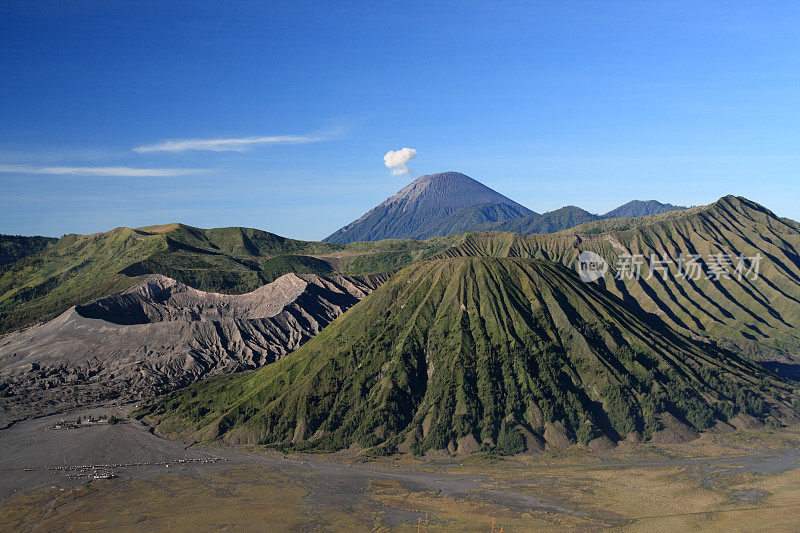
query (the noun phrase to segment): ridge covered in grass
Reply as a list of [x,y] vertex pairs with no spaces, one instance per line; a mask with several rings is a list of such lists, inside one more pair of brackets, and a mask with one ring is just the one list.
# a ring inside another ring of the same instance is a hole
[[[575,262],[582,251],[591,251],[603,257],[609,266],[608,272],[597,283],[632,307],[658,316],[671,326],[686,334],[707,339],[745,352],[756,358],[784,357],[800,354],[800,230],[796,222],[778,217],[766,208],[741,197],[727,196],[710,205],[638,218],[601,220],[549,235],[523,235],[507,233],[474,233],[466,235],[463,241],[442,253],[439,257],[527,257],[545,259],[575,268]],[[757,276],[734,276],[733,271],[740,255],[747,257],[761,256]],[[642,263],[640,276],[620,276],[620,256],[637,255]],[[706,276],[719,253],[731,259],[727,275],[715,280]],[[697,256],[703,273],[696,278],[680,276],[679,265],[691,256]],[[653,257],[667,267],[666,279],[663,271],[651,271],[650,264]]]
[[[149,274],[162,274],[202,290],[229,293],[245,293],[288,273],[329,275],[336,274],[356,275],[393,271],[429,257],[523,257],[547,259],[572,268],[581,250],[596,252],[607,260],[610,269],[598,283],[632,307],[656,316],[683,333],[740,350],[756,358],[792,357],[800,352],[800,223],[778,217],[764,207],[741,197],[727,196],[711,205],[641,217],[598,220],[555,234],[526,236],[512,233],[483,232],[420,241],[396,240],[342,244],[297,241],[249,228],[202,229],[176,224],[135,229],[121,228],[97,235],[68,235],[37,252],[0,267],[0,334],[54,316],[72,306],[122,291]],[[704,271],[709,269],[709,257],[721,253],[731,256],[762,256],[758,279],[681,279],[676,273],[681,256],[699,255]],[[616,279],[618,258],[624,254],[638,254],[644,261],[639,279]],[[670,262],[668,277],[651,272],[648,264],[652,255]]]
[[249,228],[228,228],[204,229],[178,224],[135,229],[122,228],[91,235],[67,235],[34,253],[0,267],[0,334],[51,318],[71,307],[126,290],[150,274],[161,274],[201,290],[229,293],[249,292],[288,273],[328,275],[336,273],[355,275],[391,271],[441,251],[453,244],[456,239],[441,239],[429,241],[384,241],[376,243],[342,245],[292,240],[271,233]]
[[775,421],[791,416],[792,388],[758,366],[730,353],[676,334],[659,321],[628,309],[622,301],[596,286],[582,282],[573,271],[547,261],[513,258],[452,258],[418,263],[403,269],[304,346],[273,365],[247,375],[220,377],[198,383],[143,408],[139,414],[165,431],[191,440],[259,444],[299,449],[335,450],[357,445],[385,452],[442,450],[464,453],[482,448],[511,453],[579,442],[596,446],[626,438],[649,438],[663,431],[693,433],[742,415]]

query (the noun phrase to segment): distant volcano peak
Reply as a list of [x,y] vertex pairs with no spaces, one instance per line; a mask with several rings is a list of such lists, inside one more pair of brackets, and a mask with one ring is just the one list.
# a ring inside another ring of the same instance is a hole
[[329,242],[346,243],[387,239],[423,239],[461,234],[471,231],[499,231],[525,234],[552,233],[597,220],[622,217],[629,218],[653,215],[686,208],[653,200],[629,202],[603,215],[594,214],[572,205],[541,214],[534,212],[461,172],[447,171],[433,174],[422,175],[368,212],[323,240]]
[[530,210],[468,176],[459,172],[450,171],[421,176],[355,221],[323,240],[330,242],[351,242],[392,238],[422,238],[458,234],[480,224],[513,219],[534,214]]
[[440,207],[462,207],[492,203],[504,203],[521,207],[510,199],[486,186],[474,179],[462,173],[451,171],[421,176],[388,199],[384,203],[401,200],[436,205]]

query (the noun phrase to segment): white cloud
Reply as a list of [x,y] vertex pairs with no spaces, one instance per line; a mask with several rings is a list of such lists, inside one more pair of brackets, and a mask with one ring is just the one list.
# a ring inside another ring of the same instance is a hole
[[410,172],[406,164],[417,155],[417,150],[410,148],[401,148],[403,149],[387,152],[384,157],[385,167],[392,169],[391,174],[394,175],[404,175]]
[[221,139],[200,139],[168,140],[157,144],[135,147],[133,151],[142,153],[151,152],[178,152],[191,150],[214,151],[218,152],[229,151],[244,152],[256,145],[287,144],[305,144],[326,140],[326,136],[308,136],[285,135],[281,136],[273,136]]
[[15,173],[41,175],[64,175],[87,176],[126,177],[172,177],[190,175],[208,171],[203,169],[155,168],[107,167],[65,167],[61,166],[49,167],[40,167],[21,165],[0,165],[0,173]]

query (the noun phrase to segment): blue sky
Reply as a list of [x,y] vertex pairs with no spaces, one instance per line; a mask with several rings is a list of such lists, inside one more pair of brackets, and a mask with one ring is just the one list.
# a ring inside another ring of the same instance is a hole
[[[249,3],[241,2],[44,2],[0,3],[0,233],[62,235],[178,221],[203,227],[250,226],[297,238],[320,239],[354,219],[420,174],[458,169],[539,213],[571,203],[601,213],[636,197],[688,205],[707,204],[728,193],[747,196],[781,215],[800,220],[800,4],[793,2],[299,2]],[[393,176],[383,163],[385,152],[405,147],[417,150],[409,175]]]

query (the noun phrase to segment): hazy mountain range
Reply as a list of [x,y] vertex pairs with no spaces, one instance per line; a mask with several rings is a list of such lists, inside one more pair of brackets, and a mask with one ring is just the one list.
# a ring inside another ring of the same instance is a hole
[[356,220],[324,239],[324,242],[346,243],[396,238],[422,239],[460,234],[470,231],[509,231],[526,234],[549,233],[571,228],[586,222],[608,218],[645,216],[685,208],[655,201],[632,201],[603,215],[596,215],[574,206],[568,206],[542,214],[530,210],[462,173],[446,172],[422,176]]
[[[631,202],[601,217],[573,207],[537,214],[459,173],[424,176],[337,234],[368,241],[348,243],[298,241],[250,228],[203,229],[177,224],[50,238],[0,237],[5,263],[0,266],[0,409],[4,421],[117,398],[149,400],[139,415],[187,440],[259,443],[283,448],[333,450],[355,445],[380,453],[446,451],[461,454],[480,449],[511,453],[583,443],[600,450],[624,439],[686,440],[703,431],[795,420],[800,404],[794,383],[765,369],[763,361],[793,362],[800,349],[800,225],[742,197],[725,196],[713,204],[687,209],[655,202]],[[577,255],[590,251],[603,258],[609,267],[595,282],[584,283],[575,272]],[[729,259],[727,276],[687,278],[676,269],[690,255],[706,275],[720,253]],[[755,255],[763,258],[757,276],[733,276],[734,261]],[[641,276],[621,276],[624,255],[642,257]],[[381,238],[391,232],[442,234],[426,240]],[[663,271],[650,267],[651,256],[671,267]]]

